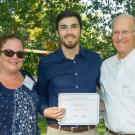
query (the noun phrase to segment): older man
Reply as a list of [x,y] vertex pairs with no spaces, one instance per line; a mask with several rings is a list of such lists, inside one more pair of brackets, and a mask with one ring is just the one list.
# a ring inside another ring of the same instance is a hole
[[135,62],[135,17],[130,15],[126,15],[124,14],[119,16],[118,16],[113,20],[112,25],[112,40],[117,53],[116,55],[109,58],[103,62],[101,69],[101,87],[103,94],[103,98],[105,103],[106,109],[105,118],[106,128],[107,126],[105,135],[116,135],[135,134],[135,66],[134,68]]

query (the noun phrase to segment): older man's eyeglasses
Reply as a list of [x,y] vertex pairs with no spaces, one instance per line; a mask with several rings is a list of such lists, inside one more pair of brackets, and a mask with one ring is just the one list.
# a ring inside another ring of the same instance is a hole
[[2,53],[6,56],[9,57],[13,57],[16,53],[17,58],[21,58],[21,59],[25,57],[25,52],[23,51],[18,51],[16,52],[10,49],[4,49],[6,50],[2,50],[1,53]]
[[122,35],[123,36],[127,36],[131,33],[135,32],[135,31],[130,31],[125,30],[121,31],[113,31],[112,34],[113,36],[117,36]]

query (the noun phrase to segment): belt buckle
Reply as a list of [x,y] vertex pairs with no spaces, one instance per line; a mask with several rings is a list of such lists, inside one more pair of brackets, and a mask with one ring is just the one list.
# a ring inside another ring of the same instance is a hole
[[73,134],[74,130],[74,129],[78,128],[78,126],[71,126],[71,131]]

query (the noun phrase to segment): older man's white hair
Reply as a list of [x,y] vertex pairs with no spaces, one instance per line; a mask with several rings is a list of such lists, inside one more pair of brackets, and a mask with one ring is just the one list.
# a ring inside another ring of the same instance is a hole
[[128,14],[124,13],[126,14],[122,14],[115,17],[112,21],[112,29],[113,27],[113,26],[116,20],[121,17],[130,17],[133,21],[133,26],[134,24],[133,28],[134,26],[133,31],[135,31],[135,16]]

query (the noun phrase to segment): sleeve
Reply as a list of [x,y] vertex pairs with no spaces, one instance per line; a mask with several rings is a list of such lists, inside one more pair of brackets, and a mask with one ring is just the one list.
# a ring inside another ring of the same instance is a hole
[[100,89],[99,93],[102,100],[104,101],[104,96],[105,90],[103,82],[102,83],[103,73],[104,63],[102,63],[100,70],[101,74],[100,79]]
[[48,83],[46,73],[46,68],[45,59],[41,59],[38,67],[38,71],[37,86],[37,92],[39,96],[39,112],[43,115],[44,108],[45,110],[48,106],[48,90],[47,85]]
[[100,69],[102,61],[101,60],[100,56],[98,54],[98,61],[97,59],[98,64],[97,68],[98,66],[98,71],[97,82],[96,83],[99,90],[100,87],[100,76],[101,74]]

